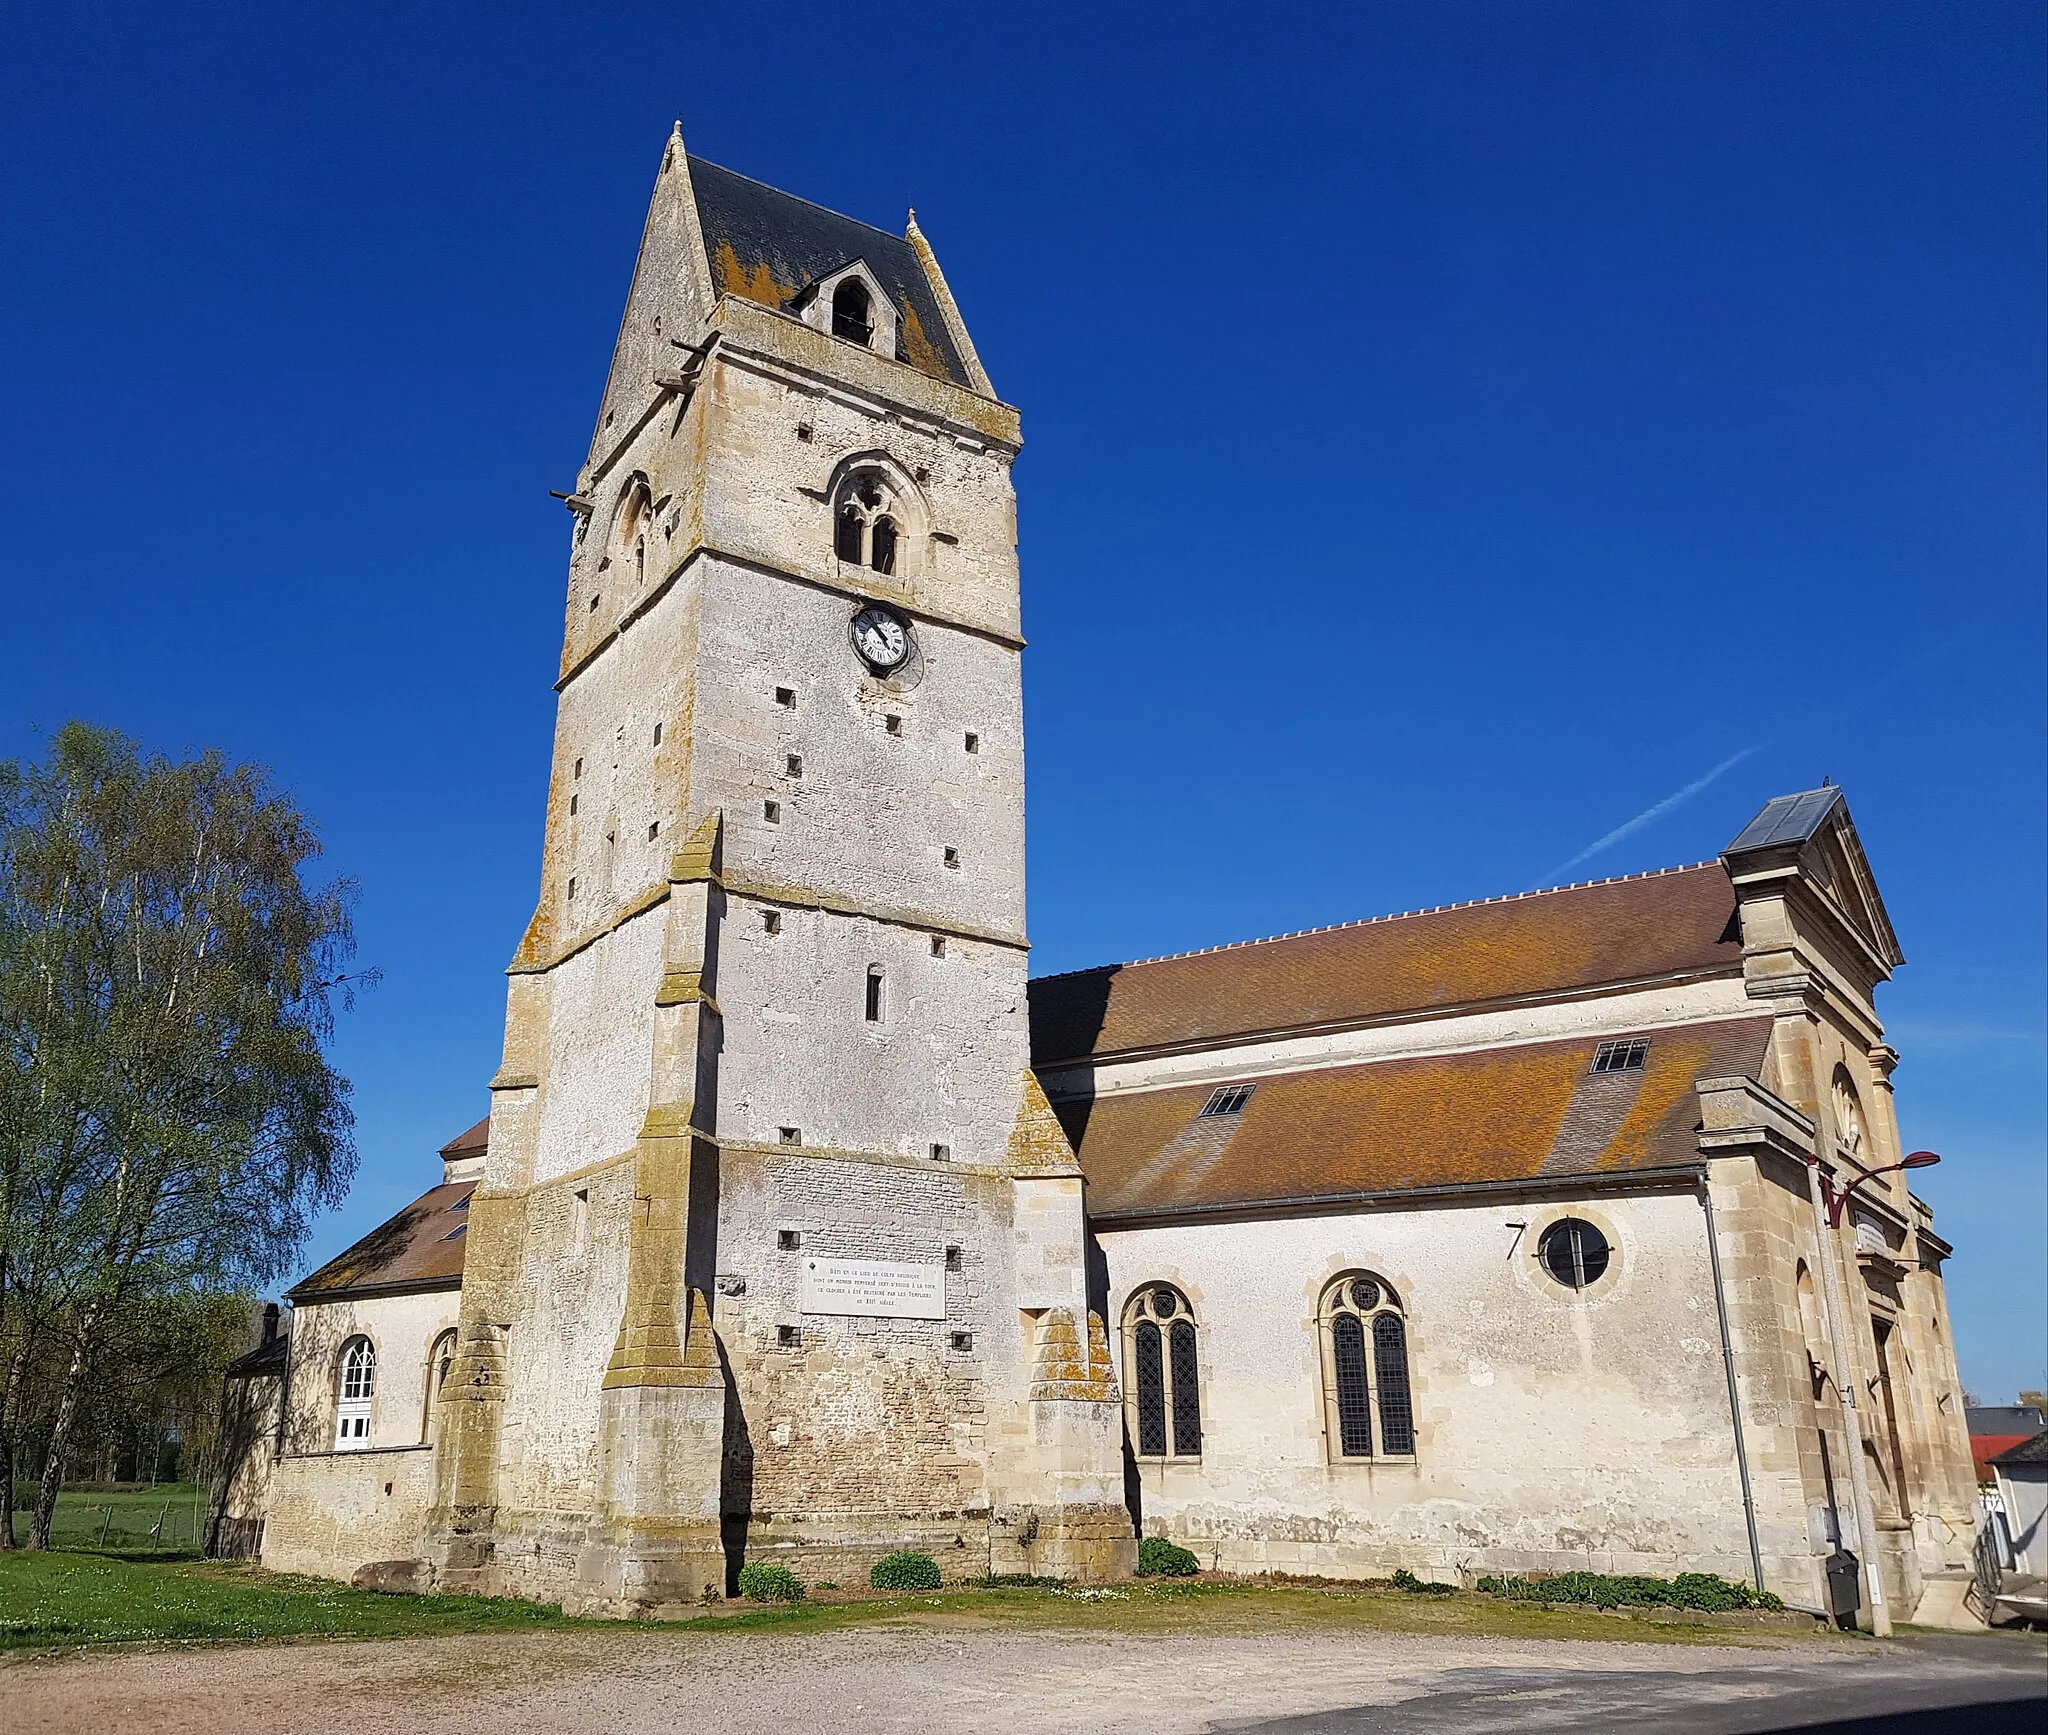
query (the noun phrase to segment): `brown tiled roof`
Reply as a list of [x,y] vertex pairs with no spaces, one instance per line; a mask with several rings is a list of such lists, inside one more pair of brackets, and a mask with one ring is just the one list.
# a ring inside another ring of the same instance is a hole
[[1368,921],[1177,956],[1038,979],[1029,986],[1034,1064],[1398,1015],[1694,973],[1740,970],[1735,894],[1721,865],[1708,864]]
[[400,1288],[456,1287],[461,1283],[466,1247],[467,1203],[476,1183],[465,1182],[435,1187],[287,1292],[294,1302],[333,1300],[351,1294]]
[[1593,1074],[1598,1038],[1558,1040],[1476,1052],[1378,1061],[1260,1078],[1240,1114],[1203,1117],[1198,1113],[1216,1086],[1209,1083],[1054,1104],[1079,1152],[1091,1217],[1334,1199],[1349,1195],[1674,1167],[1698,1161],[1696,1080],[1704,1076],[1758,1075],[1768,1043],[1771,1019],[1748,1018],[1635,1032],[1651,1040],[1640,1071]]
[[489,1118],[488,1112],[483,1118],[440,1148],[437,1154],[444,1159],[456,1159],[486,1155],[488,1146]]

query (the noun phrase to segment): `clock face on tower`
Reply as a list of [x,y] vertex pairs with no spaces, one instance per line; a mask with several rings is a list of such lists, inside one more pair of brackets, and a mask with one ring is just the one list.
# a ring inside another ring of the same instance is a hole
[[852,644],[859,656],[878,674],[887,674],[903,664],[909,650],[909,636],[905,624],[889,610],[876,606],[867,606],[853,617],[850,631]]

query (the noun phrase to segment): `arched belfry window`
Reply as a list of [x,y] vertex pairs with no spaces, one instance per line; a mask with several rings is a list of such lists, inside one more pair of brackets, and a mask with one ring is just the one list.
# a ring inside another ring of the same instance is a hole
[[1137,1293],[1127,1311],[1125,1329],[1130,1411],[1129,1425],[1135,1454],[1142,1458],[1199,1458],[1202,1436],[1197,1324],[1187,1298],[1170,1285],[1152,1285]]
[[613,524],[613,558],[631,567],[636,585],[645,583],[647,533],[652,521],[652,503],[650,487],[644,477],[637,475],[630,479],[622,493]]
[[871,344],[874,333],[871,298],[865,285],[858,277],[848,276],[837,285],[832,294],[832,335],[866,347]]
[[376,1352],[370,1340],[362,1335],[351,1338],[343,1345],[337,1368],[337,1389],[335,1451],[367,1449],[376,1373]]
[[1375,1275],[1355,1271],[1338,1278],[1325,1291],[1320,1311],[1326,1423],[1332,1457],[1345,1460],[1412,1457],[1416,1448],[1405,1317],[1393,1289]]
[[905,506],[896,489],[879,469],[860,469],[848,477],[842,485],[834,519],[834,550],[839,561],[868,568],[883,575],[896,575],[899,565],[899,554]]

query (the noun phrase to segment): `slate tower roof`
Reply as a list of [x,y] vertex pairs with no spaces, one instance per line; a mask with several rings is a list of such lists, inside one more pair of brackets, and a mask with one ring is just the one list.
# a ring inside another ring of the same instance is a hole
[[714,290],[789,312],[801,305],[811,284],[858,259],[867,264],[894,304],[898,317],[898,358],[927,373],[971,389],[980,389],[954,342],[923,265],[911,240],[827,209],[692,155],[687,166]]

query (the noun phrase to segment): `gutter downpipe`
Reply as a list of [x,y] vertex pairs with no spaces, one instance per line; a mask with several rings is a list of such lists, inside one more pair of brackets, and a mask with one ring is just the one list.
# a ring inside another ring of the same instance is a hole
[[1715,1217],[1706,1171],[1702,1170],[1699,1181],[1699,1195],[1704,1213],[1736,1459],[1755,1589],[1760,1593],[1766,1591],[1756,1514],[1741,1414]]
[[1818,1155],[1805,1156],[1816,1238],[1815,1259],[1823,1267],[1826,1328],[1850,1465],[1852,1494],[1873,1636],[1892,1637],[1893,1626],[1883,1587],[1874,1514],[1855,1392],[1861,1376],[1849,1354],[1843,1322],[1846,1310],[1839,1268],[1839,1236],[1831,1224],[1824,1200]]

